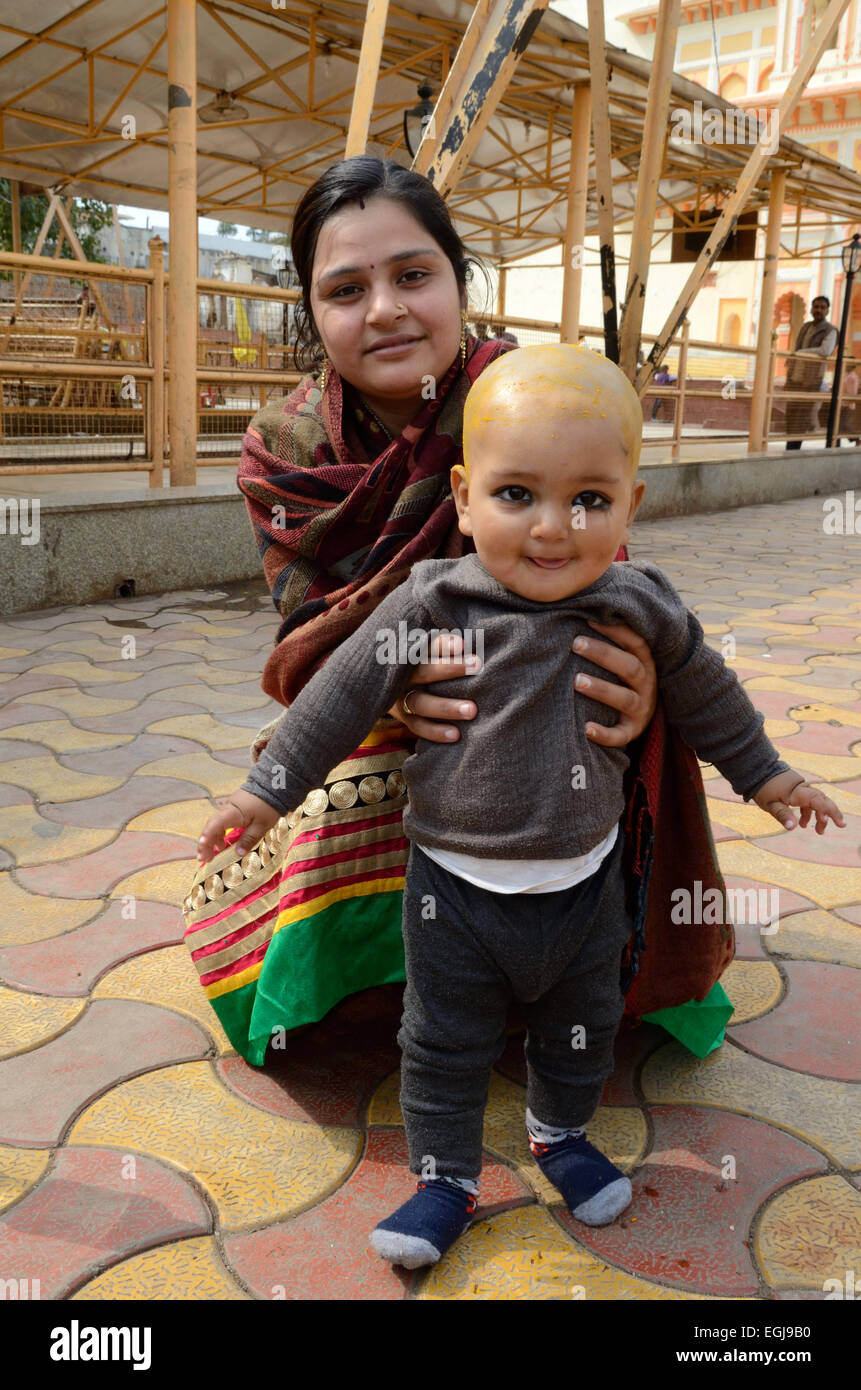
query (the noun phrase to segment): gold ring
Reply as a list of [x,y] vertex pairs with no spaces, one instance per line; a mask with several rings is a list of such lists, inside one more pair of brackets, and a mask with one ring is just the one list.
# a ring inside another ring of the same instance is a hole
[[413,690],[407,692],[402,698],[402,707],[405,713],[412,717],[416,717],[416,713],[408,702],[409,696],[416,693],[418,693]]

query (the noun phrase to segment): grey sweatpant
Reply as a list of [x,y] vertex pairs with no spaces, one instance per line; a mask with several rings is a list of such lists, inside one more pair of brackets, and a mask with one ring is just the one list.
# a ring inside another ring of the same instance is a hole
[[613,1044],[625,1005],[619,983],[621,953],[632,929],[625,907],[621,861],[623,836],[620,829],[616,845],[593,876],[570,888],[554,893],[505,895],[481,888],[445,871],[415,845],[411,845],[405,884],[403,928],[407,980],[399,1041],[402,1051],[401,1102],[409,1148],[411,1172],[474,1179],[480,1174],[483,1121],[491,1068],[504,1047],[507,1006],[513,998],[524,1004],[528,1027],[525,1049],[528,1077],[526,1105],[546,1125],[570,1128],[585,1125],[597,1109],[605,1080],[613,1068]]

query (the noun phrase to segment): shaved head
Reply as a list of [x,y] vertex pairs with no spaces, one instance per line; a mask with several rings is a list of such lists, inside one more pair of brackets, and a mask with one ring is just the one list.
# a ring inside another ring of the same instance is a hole
[[536,429],[556,422],[562,430],[566,420],[602,420],[617,433],[622,450],[630,462],[631,477],[636,473],[641,445],[643,420],[640,400],[633,386],[620,369],[607,358],[583,346],[567,344],[546,344],[515,349],[496,358],[479,376],[469,392],[464,409],[463,446],[466,473],[479,454],[478,446],[485,425],[492,422],[497,429],[509,422],[520,426],[534,418]]

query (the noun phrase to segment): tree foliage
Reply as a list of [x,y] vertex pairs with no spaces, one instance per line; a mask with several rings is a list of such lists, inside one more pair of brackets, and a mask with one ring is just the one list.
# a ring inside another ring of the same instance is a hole
[[[105,258],[99,244],[99,232],[113,222],[112,206],[99,200],[83,198],[72,200],[69,206],[69,218],[82,247],[86,260],[104,262]],[[49,197],[42,193],[22,193],[20,201],[21,249],[24,254],[32,254],[49,206]],[[0,249],[9,251],[13,250],[11,194],[9,180],[0,178]],[[51,257],[55,251],[60,231],[60,222],[54,217],[41,253]],[[60,258],[75,259],[75,254],[64,237]]]

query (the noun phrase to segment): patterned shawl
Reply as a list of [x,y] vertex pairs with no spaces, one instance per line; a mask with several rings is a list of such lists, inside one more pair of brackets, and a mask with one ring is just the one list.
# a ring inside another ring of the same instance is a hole
[[457,529],[449,476],[451,467],[462,461],[463,406],[469,387],[491,360],[516,345],[503,341],[482,342],[468,336],[465,367],[457,359],[411,424],[379,453],[382,436],[353,389],[330,367],[324,397],[316,378],[307,375],[289,397],[271,402],[256,415],[245,438],[237,482],[246,497],[267,581],[284,620],[264,670],[262,689],[287,706],[329,655],[422,558],[460,555],[472,545]]

